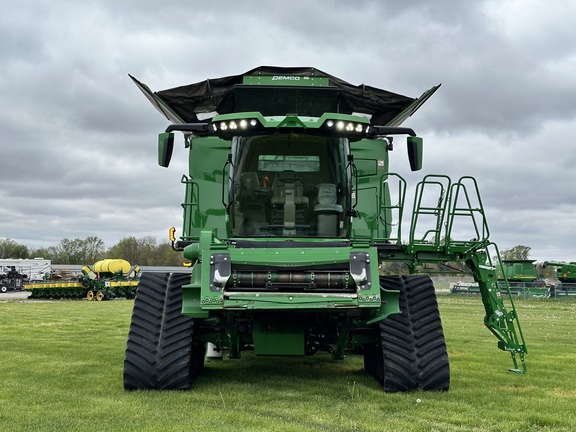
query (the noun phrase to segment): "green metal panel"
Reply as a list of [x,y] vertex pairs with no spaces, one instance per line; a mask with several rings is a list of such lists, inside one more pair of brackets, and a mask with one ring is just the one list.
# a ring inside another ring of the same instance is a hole
[[231,142],[212,137],[199,137],[193,139],[190,147],[189,162],[189,174],[193,182],[187,183],[186,200],[183,204],[185,215],[183,231],[192,240],[197,239],[202,229],[207,228],[214,230],[217,236],[223,239],[227,238],[227,214],[222,199],[227,200],[228,192],[228,182],[224,180],[224,194],[223,190],[223,178],[227,180],[227,173],[223,173],[230,151]]
[[254,351],[256,355],[294,355],[299,356],[305,354],[305,336],[304,327],[300,324],[296,322],[292,322],[272,320],[255,320],[253,330]]
[[208,318],[209,316],[208,312],[202,310],[200,302],[201,294],[201,268],[199,264],[195,264],[192,270],[191,282],[183,287],[182,313],[193,318]]
[[357,217],[353,219],[351,238],[354,239],[365,239],[367,240],[374,239],[377,235],[379,225],[377,216],[379,208],[378,203],[378,196],[379,198],[378,188],[374,187],[363,187],[358,189],[357,193],[358,197],[358,206],[356,207]]
[[382,140],[364,139],[350,144],[351,149],[358,176],[358,193],[356,210],[358,216],[352,220],[352,230],[351,239],[358,239],[385,240],[389,237],[390,229],[383,221],[390,221],[390,214],[385,217],[380,217],[383,210],[381,199],[389,199],[388,194],[382,191],[382,185],[388,171],[388,155],[387,142]]
[[503,260],[503,265],[504,277],[509,281],[517,281],[530,282],[536,280],[538,277],[538,275],[534,264],[535,260]]
[[329,80],[327,77],[311,76],[285,75],[245,75],[243,78],[243,84],[250,85],[268,85],[291,86],[313,86],[324,87],[329,85]]

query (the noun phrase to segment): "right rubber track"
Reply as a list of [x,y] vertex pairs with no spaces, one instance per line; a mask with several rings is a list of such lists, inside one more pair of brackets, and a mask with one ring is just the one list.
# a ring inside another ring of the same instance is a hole
[[145,273],[141,276],[137,289],[124,362],[124,388],[128,390],[149,389],[187,390],[204,365],[204,344],[194,343],[194,320],[181,314],[182,296],[182,285],[190,280],[190,274]]
[[419,389],[426,390],[449,390],[450,372],[447,351],[433,284],[429,277],[424,274],[399,277],[380,277],[381,286],[399,291],[401,314],[390,316],[380,323],[381,346],[366,346],[364,355],[366,371],[377,378],[386,392],[405,392]]

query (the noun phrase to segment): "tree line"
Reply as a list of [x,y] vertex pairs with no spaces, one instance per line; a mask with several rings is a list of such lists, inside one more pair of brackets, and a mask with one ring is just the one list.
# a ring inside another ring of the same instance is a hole
[[[123,238],[115,245],[107,249],[104,243],[99,237],[90,236],[83,239],[62,239],[59,244],[45,248],[33,249],[9,239],[0,239],[0,259],[12,258],[17,259],[29,259],[37,257],[48,259],[54,264],[73,264],[84,265],[91,264],[106,258],[123,259],[135,265],[144,266],[180,266],[185,260],[182,253],[174,251],[168,242],[158,243],[155,237],[149,236],[138,238],[132,236]],[[437,264],[427,264],[422,271],[433,273],[468,274],[471,272],[462,261]],[[518,245],[500,252],[502,260],[525,260],[529,259],[531,247],[523,245]],[[408,274],[408,268],[401,263],[392,263],[384,264],[381,270],[383,274]],[[535,266],[540,278],[554,278],[554,267],[543,267],[541,262]],[[496,257],[492,260],[496,263]]]
[[18,243],[10,239],[0,239],[0,259],[27,259],[38,258],[49,259],[54,264],[66,264],[89,265],[106,258],[123,259],[134,265],[145,266],[181,266],[185,260],[181,252],[174,251],[169,242],[159,243],[154,237],[150,236],[140,238],[132,237],[126,237],[110,248],[106,248],[103,240],[95,236],[90,236],[83,239],[78,238],[74,239],[63,238],[58,244],[44,248],[34,249]]

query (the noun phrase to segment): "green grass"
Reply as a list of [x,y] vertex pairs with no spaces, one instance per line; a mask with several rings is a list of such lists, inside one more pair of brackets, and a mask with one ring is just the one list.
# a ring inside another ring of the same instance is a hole
[[439,301],[451,362],[452,380],[451,391],[444,393],[385,394],[375,381],[362,371],[362,357],[350,356],[338,363],[323,355],[306,358],[257,358],[247,354],[241,359],[210,363],[189,392],[124,392],[122,385],[122,363],[133,301],[117,300],[102,303],[82,301],[25,302],[15,301],[0,303],[0,431],[282,431],[354,431],[415,430],[427,431],[486,430],[572,430],[576,417],[576,301],[532,300],[516,301],[528,347],[528,374],[521,376],[506,371],[512,364],[508,354],[496,349],[496,340],[482,324],[483,310],[479,297],[440,296]]

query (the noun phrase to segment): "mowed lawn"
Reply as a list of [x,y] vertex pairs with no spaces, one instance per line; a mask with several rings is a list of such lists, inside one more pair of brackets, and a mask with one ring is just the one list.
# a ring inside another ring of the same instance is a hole
[[529,351],[527,356],[528,374],[518,375],[506,371],[512,364],[509,354],[497,349],[496,340],[483,325],[483,308],[479,297],[452,296],[444,295],[439,300],[451,362],[452,383],[450,392],[439,393],[417,392],[406,394],[385,394],[376,381],[364,374],[362,357],[351,355],[341,362],[324,355],[301,358],[258,358],[246,353],[241,359],[209,363],[189,392],[125,392],[122,385],[123,358],[133,301],[119,300],[104,302],[72,301],[3,301],[0,296],[0,431],[363,431],[410,430],[427,431],[496,430],[500,431],[571,430],[576,429],[576,300],[525,300],[516,302]]

